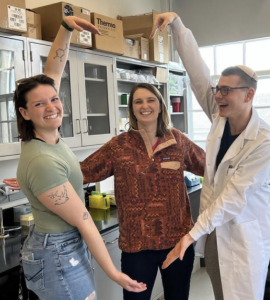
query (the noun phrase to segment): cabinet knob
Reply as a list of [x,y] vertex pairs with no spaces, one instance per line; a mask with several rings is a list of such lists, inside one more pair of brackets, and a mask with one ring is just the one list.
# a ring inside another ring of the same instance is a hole
[[82,120],[85,121],[85,126],[86,124],[85,128],[85,131],[82,133],[88,133],[88,120],[89,119],[85,118]]
[[81,130],[80,119],[76,119],[77,129],[77,134],[81,134]]
[[115,238],[114,240],[104,243],[106,244],[114,244],[118,239],[119,238]]

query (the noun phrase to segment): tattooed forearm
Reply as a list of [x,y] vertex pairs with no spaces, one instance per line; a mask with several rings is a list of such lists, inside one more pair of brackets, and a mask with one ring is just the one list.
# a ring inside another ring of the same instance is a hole
[[83,215],[83,220],[87,220],[89,215],[88,212],[84,212]]
[[61,63],[62,61],[63,56],[64,58],[65,53],[68,48],[68,47],[67,43],[65,49],[60,48],[56,50],[56,56],[53,58],[56,59],[58,57],[60,60]]
[[63,187],[64,191],[60,192],[60,195],[58,191],[58,190],[54,193],[51,194],[46,197],[48,197],[52,199],[55,199],[55,205],[60,205],[64,204],[70,199],[68,195],[67,190],[64,184]]

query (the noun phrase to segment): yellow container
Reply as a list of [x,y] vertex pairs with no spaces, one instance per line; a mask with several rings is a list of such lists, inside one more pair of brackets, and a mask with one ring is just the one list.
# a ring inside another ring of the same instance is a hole
[[91,216],[94,221],[108,221],[110,218],[110,210],[108,209],[106,210],[102,209],[90,208],[90,212]]
[[101,195],[90,195],[89,198],[89,206],[90,208],[105,209],[109,209],[110,207],[110,198],[108,196],[104,197]]

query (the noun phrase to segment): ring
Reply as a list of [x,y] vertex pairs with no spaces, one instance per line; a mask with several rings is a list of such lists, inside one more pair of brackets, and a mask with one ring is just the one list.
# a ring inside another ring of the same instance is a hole
[[16,184],[17,184],[17,181],[13,182]]

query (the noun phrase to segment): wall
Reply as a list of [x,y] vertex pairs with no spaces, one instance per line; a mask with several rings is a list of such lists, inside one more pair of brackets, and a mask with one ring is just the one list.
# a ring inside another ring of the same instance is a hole
[[[147,0],[149,1],[141,0],[134,1],[126,0],[97,0],[93,1],[85,0],[70,0],[69,3],[86,8],[94,12],[96,12],[112,17],[116,17],[117,15],[121,15],[125,16],[150,12],[153,9],[160,11],[167,11],[168,9],[167,0]],[[7,161],[0,161],[0,184],[4,178],[15,177],[18,163],[18,159],[14,159]],[[61,1],[55,0],[26,0],[26,8],[33,8]],[[75,153],[79,160],[81,161],[95,150],[90,150],[76,151]],[[112,181],[108,179],[109,184],[108,185],[110,190],[112,186]]]
[[186,0],[172,0],[171,10],[179,14],[185,25],[191,29],[200,47],[203,46],[255,38],[270,36],[270,20],[269,16],[270,6],[270,0],[225,0],[202,0],[198,1]]

